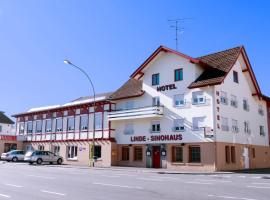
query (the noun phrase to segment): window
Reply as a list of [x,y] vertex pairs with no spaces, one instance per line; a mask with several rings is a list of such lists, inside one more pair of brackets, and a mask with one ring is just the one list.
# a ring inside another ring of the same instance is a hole
[[68,117],[67,120],[67,131],[70,131],[68,132],[73,131],[75,130],[75,117],[71,116],[73,117]]
[[98,130],[102,130],[102,114],[100,111],[99,113],[95,113],[95,129]]
[[262,105],[259,105],[258,109],[258,113],[262,116],[264,116],[264,112],[263,107]]
[[198,130],[202,130],[204,126],[204,121],[205,117],[194,117],[193,116],[192,121],[193,130],[197,131]]
[[80,130],[84,130],[82,131],[87,130],[88,130],[88,115],[84,115],[80,116]]
[[19,126],[19,133],[20,135],[24,134],[25,125],[24,121],[23,123],[20,123]]
[[94,145],[96,146],[93,148],[95,148],[94,152],[95,156],[94,154],[95,159],[101,158],[101,152],[102,154],[101,147],[102,146],[98,146]]
[[246,133],[250,133],[251,132],[249,126],[249,122],[248,121],[244,121],[244,132]]
[[36,121],[36,133],[41,133],[42,131],[42,121],[40,120],[38,121]]
[[245,111],[249,111],[249,108],[248,101],[249,100],[245,99],[243,101],[243,108]]
[[179,146],[173,146],[172,149],[172,162],[183,162],[183,148]]
[[63,119],[61,118],[57,118],[56,121],[56,132],[62,132],[63,128],[62,130],[63,126]]
[[227,164],[230,163],[231,158],[230,155],[231,157],[230,153],[231,155],[230,150],[230,146],[225,146],[225,159]]
[[45,150],[45,147],[42,145],[38,145],[38,150],[43,151]]
[[238,121],[234,119],[232,119],[232,132],[237,133],[239,132],[238,123]]
[[185,129],[184,123],[184,119],[174,119],[174,124],[173,131],[177,131],[175,132],[180,131],[184,131]]
[[160,97],[153,97],[152,100],[152,106],[160,106]]
[[231,146],[231,161],[232,163],[236,163],[236,155],[235,146]]
[[2,125],[0,125],[0,134],[2,131]]
[[134,147],[134,161],[142,161],[143,159],[143,154],[142,147]]
[[200,163],[201,161],[201,154],[200,147],[198,146],[190,146],[189,149],[189,162],[192,163]]
[[152,121],[151,132],[160,132],[160,122],[158,121],[154,121],[153,123]]
[[27,123],[27,133],[32,134],[33,132],[33,123],[34,122],[30,121],[28,122]]
[[229,129],[228,118],[222,117],[221,118],[221,130],[224,131],[229,131]]
[[53,146],[53,150],[52,148],[54,154],[56,155],[60,155],[60,146]]
[[129,161],[129,147],[127,146],[123,146],[122,149],[122,161]]
[[221,104],[228,105],[228,102],[227,93],[223,91],[221,91],[221,97],[220,98]]
[[134,128],[133,123],[128,123],[125,125],[124,134],[129,135],[134,133]]
[[133,109],[134,107],[134,101],[129,101],[125,102],[125,106],[124,104],[125,108],[123,108],[128,110],[129,109]]
[[265,136],[264,126],[260,126],[260,134],[261,136]]
[[67,149],[67,157],[68,159],[72,159],[76,160],[77,159],[77,155],[78,147],[76,146],[68,146]]
[[196,91],[198,92],[194,92],[192,93],[193,103],[194,105],[203,104],[206,102],[206,99],[203,93],[203,91]]
[[51,132],[52,130],[52,120],[51,119],[47,119],[46,122],[46,127],[45,125],[46,131],[47,132]]
[[184,94],[176,94],[178,95],[174,95],[174,106],[176,107],[180,107],[186,104],[184,97]]
[[183,79],[183,69],[182,68],[180,69],[176,69],[174,72],[174,80],[177,81],[182,81]]
[[239,83],[238,74],[238,72],[234,71],[233,72],[233,80],[235,83]]
[[238,106],[237,97],[235,95],[231,95],[231,106],[237,108]]
[[152,86],[159,85],[159,74],[153,74],[152,77]]

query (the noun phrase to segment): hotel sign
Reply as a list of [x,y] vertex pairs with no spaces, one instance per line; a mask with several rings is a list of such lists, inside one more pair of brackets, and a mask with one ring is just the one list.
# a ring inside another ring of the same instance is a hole
[[163,134],[161,135],[154,135],[147,137],[149,136],[134,136],[130,137],[130,142],[160,142],[178,141],[180,141],[182,140],[182,134],[175,134],[171,135],[167,134]]
[[160,86],[157,87],[157,91],[161,92],[162,91],[170,90],[177,89],[177,88],[175,84],[170,84],[166,85]]

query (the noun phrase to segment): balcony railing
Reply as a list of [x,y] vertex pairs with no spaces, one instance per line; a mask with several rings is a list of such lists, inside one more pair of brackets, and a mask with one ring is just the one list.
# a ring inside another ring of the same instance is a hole
[[163,114],[163,107],[161,106],[151,106],[147,107],[143,107],[130,109],[118,110],[111,112],[108,114],[108,118],[110,121],[119,120],[131,119],[144,118],[150,118],[161,117]]

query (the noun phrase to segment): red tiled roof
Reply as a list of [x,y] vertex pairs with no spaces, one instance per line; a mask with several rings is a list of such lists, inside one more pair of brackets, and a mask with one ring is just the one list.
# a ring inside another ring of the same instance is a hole
[[142,82],[143,81],[131,78],[115,92],[108,98],[111,100],[117,100],[126,98],[130,98],[140,96],[144,94],[144,91],[142,89]]

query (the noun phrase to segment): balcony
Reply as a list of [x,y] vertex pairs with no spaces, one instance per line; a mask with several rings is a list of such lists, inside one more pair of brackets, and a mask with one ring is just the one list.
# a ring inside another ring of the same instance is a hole
[[120,110],[113,111],[108,114],[108,117],[109,121],[123,120],[130,119],[136,119],[147,118],[151,118],[162,117],[163,115],[163,107],[161,106],[150,106],[148,107],[143,107],[130,109]]

